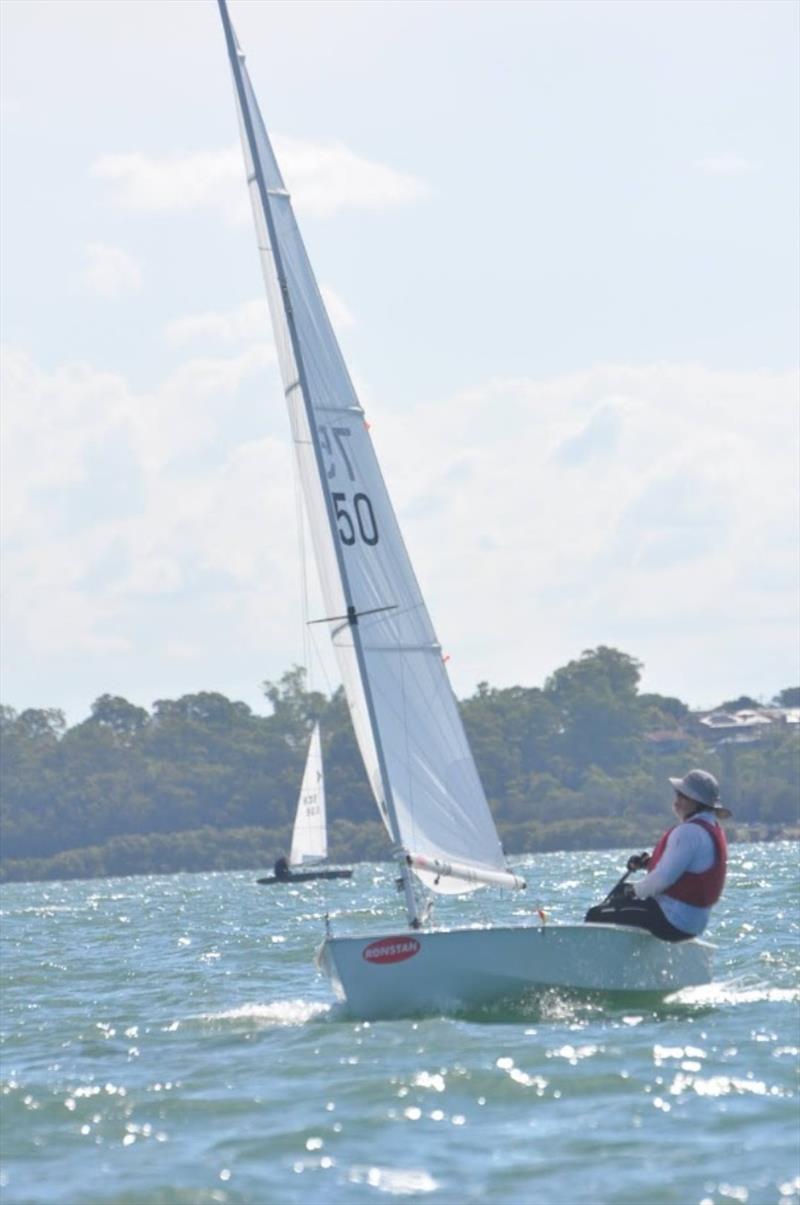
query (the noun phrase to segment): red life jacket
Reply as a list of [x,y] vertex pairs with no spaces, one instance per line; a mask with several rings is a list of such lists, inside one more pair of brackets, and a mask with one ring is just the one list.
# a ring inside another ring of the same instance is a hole
[[[698,907],[707,908],[715,904],[721,896],[726,876],[727,856],[727,844],[724,832],[719,824],[711,824],[696,816],[687,822],[701,825],[710,835],[714,844],[715,854],[714,862],[710,868],[701,872],[693,872],[685,871],[663,894],[680,901]],[[653,870],[663,856],[669,836],[676,826],[673,826],[661,836],[654,850],[647,868],[648,873]]]

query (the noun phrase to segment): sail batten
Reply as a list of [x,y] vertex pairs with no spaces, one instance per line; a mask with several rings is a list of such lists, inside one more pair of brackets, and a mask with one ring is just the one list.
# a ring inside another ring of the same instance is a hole
[[437,891],[469,890],[506,871],[504,856],[466,737],[435,634],[392,507],[362,411],[307,256],[292,207],[230,25],[224,0],[219,0],[233,71],[248,184],[299,473],[326,612],[344,621],[330,631],[361,756],[380,813],[395,846],[441,864],[467,865],[487,874],[468,880],[429,872],[420,862],[413,871]]

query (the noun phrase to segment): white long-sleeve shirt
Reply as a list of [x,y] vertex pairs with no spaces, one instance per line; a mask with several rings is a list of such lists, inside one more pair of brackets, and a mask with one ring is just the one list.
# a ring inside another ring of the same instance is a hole
[[[669,922],[681,931],[696,936],[704,931],[712,909],[692,905],[662,894],[679,879],[684,872],[700,873],[711,868],[714,863],[716,854],[714,840],[701,824],[687,821],[678,824],[669,835],[664,852],[657,866],[633,885],[636,896],[642,900],[653,896]],[[718,824],[716,819],[711,812],[704,812],[702,818],[707,824]]]

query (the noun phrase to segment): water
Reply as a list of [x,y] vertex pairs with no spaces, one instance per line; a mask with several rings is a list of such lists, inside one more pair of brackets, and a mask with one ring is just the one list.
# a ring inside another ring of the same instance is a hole
[[[659,1005],[610,1007],[551,995],[525,1011],[359,1025],[344,1018],[312,963],[328,910],[338,931],[396,928],[400,905],[389,866],[359,866],[352,881],[258,888],[249,872],[7,886],[3,891],[2,1205],[100,1205],[337,1205],[411,1197],[437,1203],[708,1205],[800,1202],[797,1075],[799,1039],[797,845],[734,846],[728,886],[708,935],[718,946],[716,983]],[[465,905],[448,901],[439,917],[507,920],[543,904],[552,920],[574,920],[619,876],[620,854],[558,853],[521,861],[531,887],[524,902],[485,893]]]

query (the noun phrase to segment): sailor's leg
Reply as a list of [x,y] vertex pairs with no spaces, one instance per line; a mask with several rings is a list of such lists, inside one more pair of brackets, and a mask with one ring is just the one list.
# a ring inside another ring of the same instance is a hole
[[677,929],[668,921],[654,898],[643,900],[626,898],[625,900],[613,901],[595,906],[588,911],[585,917],[585,923],[598,923],[615,924],[643,928],[663,940],[674,942],[688,940],[691,935]]

